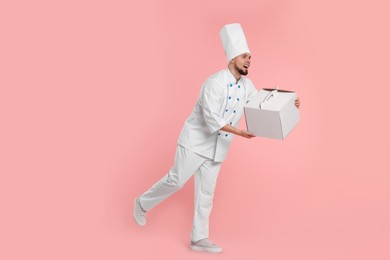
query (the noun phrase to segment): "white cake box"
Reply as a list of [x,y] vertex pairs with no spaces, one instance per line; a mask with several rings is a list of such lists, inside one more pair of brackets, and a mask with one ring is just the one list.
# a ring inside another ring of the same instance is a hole
[[295,105],[295,100],[297,97],[296,93],[292,91],[275,89],[261,89],[244,107],[244,111],[246,120],[247,130],[257,136],[276,139],[285,139],[287,136],[300,120],[300,115],[298,110]]

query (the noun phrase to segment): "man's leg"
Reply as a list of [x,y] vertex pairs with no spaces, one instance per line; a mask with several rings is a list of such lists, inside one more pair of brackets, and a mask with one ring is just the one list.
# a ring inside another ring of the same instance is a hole
[[176,155],[174,164],[170,171],[161,179],[156,183],[146,192],[140,196],[140,203],[142,208],[146,211],[150,210],[174,193],[180,189],[198,169],[202,164],[205,160],[205,158],[196,154],[189,150],[179,145],[178,144],[176,151]]
[[195,194],[194,213],[194,217],[192,235],[192,241],[195,242],[209,237],[209,217],[212,209],[214,193],[215,188],[218,174],[222,163],[216,163],[211,160],[206,160],[195,174]]

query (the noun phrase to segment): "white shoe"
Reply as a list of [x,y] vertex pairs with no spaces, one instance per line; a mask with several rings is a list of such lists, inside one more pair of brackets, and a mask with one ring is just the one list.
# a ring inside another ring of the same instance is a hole
[[191,242],[190,248],[193,250],[198,251],[200,251],[212,253],[218,253],[222,252],[222,248],[213,243],[206,238],[196,242],[192,241]]
[[146,223],[146,211],[143,210],[141,206],[139,197],[137,197],[134,201],[134,207],[133,216],[136,223],[140,226],[144,226]]

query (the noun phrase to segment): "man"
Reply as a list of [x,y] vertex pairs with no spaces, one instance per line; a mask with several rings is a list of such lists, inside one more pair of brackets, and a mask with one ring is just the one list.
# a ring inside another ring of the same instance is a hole
[[[190,249],[195,250],[215,253],[222,252],[222,248],[213,243],[209,239],[209,218],[212,208],[215,185],[222,161],[225,160],[230,143],[235,135],[250,139],[255,137],[252,133],[236,128],[243,113],[243,107],[257,92],[252,82],[247,78],[242,76],[247,75],[251,62],[251,55],[247,45],[245,37],[240,24],[228,24],[221,29],[220,36],[228,62],[228,68],[217,73],[208,78],[203,85],[194,110],[184,123],[178,142],[174,164],[169,172],[146,192],[134,200],[134,218],[137,224],[142,226],[146,224],[146,213],[179,189],[195,174],[195,191],[194,216]],[[295,105],[299,106],[298,98]]]

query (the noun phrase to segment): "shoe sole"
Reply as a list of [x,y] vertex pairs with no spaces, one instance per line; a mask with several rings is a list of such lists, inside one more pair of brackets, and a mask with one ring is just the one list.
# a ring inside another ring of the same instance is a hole
[[141,226],[145,226],[146,223],[141,222],[137,219],[136,215],[136,211],[137,199],[138,199],[137,197],[134,201],[133,217],[135,222],[136,222],[137,225]]
[[198,251],[206,252],[211,253],[221,253],[222,251],[222,249],[220,248],[210,248],[198,246],[191,246],[193,245],[190,246],[191,250]]

